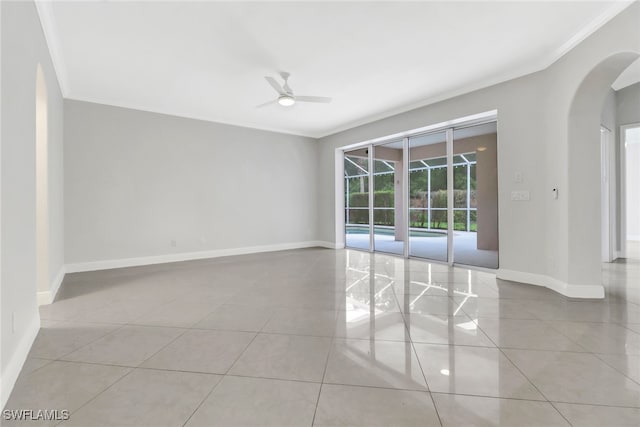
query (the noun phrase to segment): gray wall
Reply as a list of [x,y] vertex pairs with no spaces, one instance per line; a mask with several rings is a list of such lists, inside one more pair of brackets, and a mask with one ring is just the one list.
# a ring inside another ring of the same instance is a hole
[[614,139],[617,132],[616,128],[617,124],[617,93],[614,89],[610,89],[607,95],[602,109],[601,118],[601,124],[608,128],[612,132],[612,136]]
[[78,101],[65,100],[65,251],[67,264],[227,249],[314,241],[316,237],[316,144],[313,139]]
[[[62,170],[63,154],[62,149],[63,101],[36,10],[34,4],[29,2],[1,2],[1,48],[2,62],[1,101],[2,105],[1,156],[1,277],[1,333],[2,405],[6,402],[7,395],[29,349],[34,332],[40,326],[36,302],[36,227],[35,204],[35,88],[37,64],[41,64],[44,72],[48,91],[49,155],[49,273],[52,281],[62,268],[64,256],[63,228],[63,174]],[[12,331],[12,315],[15,329]]]
[[[545,84],[539,73],[424,107],[342,132],[321,139],[320,166],[322,173],[320,192],[320,240],[335,241],[334,151],[338,147],[425,126],[496,109],[498,113],[499,202],[501,265],[520,271],[545,270],[543,251],[531,251],[527,257],[520,256],[520,242],[534,242],[538,245],[544,245],[544,238],[536,226],[521,227],[520,224],[537,224],[544,228],[545,216],[538,213],[544,210],[545,201],[542,196],[545,182],[538,178],[541,164],[545,161],[545,152],[540,142],[543,138],[541,127],[531,125],[543,121],[542,112],[543,98],[539,86]],[[508,200],[508,195],[514,189],[529,189],[532,195],[531,201],[514,203]],[[516,172],[522,172],[524,183],[516,184],[514,178]]]
[[627,124],[640,123],[640,82],[626,87],[616,92],[616,102],[617,106],[616,117],[618,126]]
[[[617,76],[616,72],[635,59],[640,51],[640,32],[637,25],[640,14],[640,4],[636,3],[629,7],[545,70],[322,138],[319,157],[320,177],[319,231],[321,240],[335,241],[335,148],[491,110],[498,110],[499,233],[501,274],[516,272],[519,280],[535,282],[559,289],[570,289],[573,296],[584,295],[595,296],[602,291],[600,265],[600,233],[592,231],[600,229],[599,207],[594,211],[591,204],[600,202],[591,189],[599,187],[599,161],[599,123],[606,92]],[[531,200],[526,202],[510,201],[510,192],[517,189],[530,190]],[[559,188],[560,199],[552,199],[552,188]],[[521,183],[515,182],[515,172],[521,172],[523,179]],[[591,132],[586,140],[575,129]]]

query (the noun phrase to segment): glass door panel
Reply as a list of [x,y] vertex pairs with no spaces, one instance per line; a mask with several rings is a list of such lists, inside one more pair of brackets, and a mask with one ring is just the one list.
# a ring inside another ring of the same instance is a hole
[[374,161],[373,173],[374,185],[374,248],[376,251],[404,255],[404,240],[402,190],[403,172],[403,144],[401,140],[373,147]]
[[368,148],[362,148],[362,149],[345,152],[344,158],[345,218],[345,243],[346,247],[369,250],[370,242],[369,209],[369,171]]
[[446,136],[445,131],[436,133],[411,137],[409,139],[409,255],[419,257],[447,262],[448,247],[447,242],[447,179]]
[[454,259],[456,263],[491,268],[498,268],[498,201],[497,178],[497,123],[493,122],[454,130],[453,150],[454,184],[454,216],[453,237]]

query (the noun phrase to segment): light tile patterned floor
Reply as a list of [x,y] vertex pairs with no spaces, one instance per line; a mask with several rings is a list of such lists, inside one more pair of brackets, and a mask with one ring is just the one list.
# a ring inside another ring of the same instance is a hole
[[68,409],[72,414],[61,426],[312,426],[362,425],[367,426],[492,426],[637,426],[640,415],[640,262],[605,264],[602,276],[609,289],[603,301],[572,301],[546,289],[497,280],[493,274],[383,255],[347,250],[308,249],[67,275],[56,303],[41,307],[42,327],[6,409]]

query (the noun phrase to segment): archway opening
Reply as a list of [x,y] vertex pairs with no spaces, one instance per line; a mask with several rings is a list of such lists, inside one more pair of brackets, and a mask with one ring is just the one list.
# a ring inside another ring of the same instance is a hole
[[610,238],[602,227],[610,227],[611,211],[605,210],[606,200],[612,198],[611,182],[604,183],[602,179],[610,180],[613,150],[610,145],[612,141],[608,133],[614,126],[603,127],[603,107],[611,91],[612,85],[624,70],[640,56],[637,52],[621,52],[610,56],[599,63],[588,73],[579,86],[574,97],[569,111],[568,142],[568,282],[572,284],[602,286],[602,273],[601,262],[606,255],[604,249],[611,254],[611,240],[604,242],[604,238]]

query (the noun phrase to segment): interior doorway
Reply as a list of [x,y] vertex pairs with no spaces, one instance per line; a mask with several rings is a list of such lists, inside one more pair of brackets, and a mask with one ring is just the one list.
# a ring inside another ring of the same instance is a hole
[[602,222],[601,226],[602,244],[602,262],[611,262],[614,258],[613,249],[614,245],[612,227],[612,219],[615,217],[612,214],[612,185],[611,174],[614,169],[611,164],[612,158],[611,130],[602,125],[600,129],[601,135],[601,215]]
[[640,123],[620,127],[621,129],[621,150],[623,163],[622,210],[623,215],[622,228],[622,240],[623,258],[640,260]]

